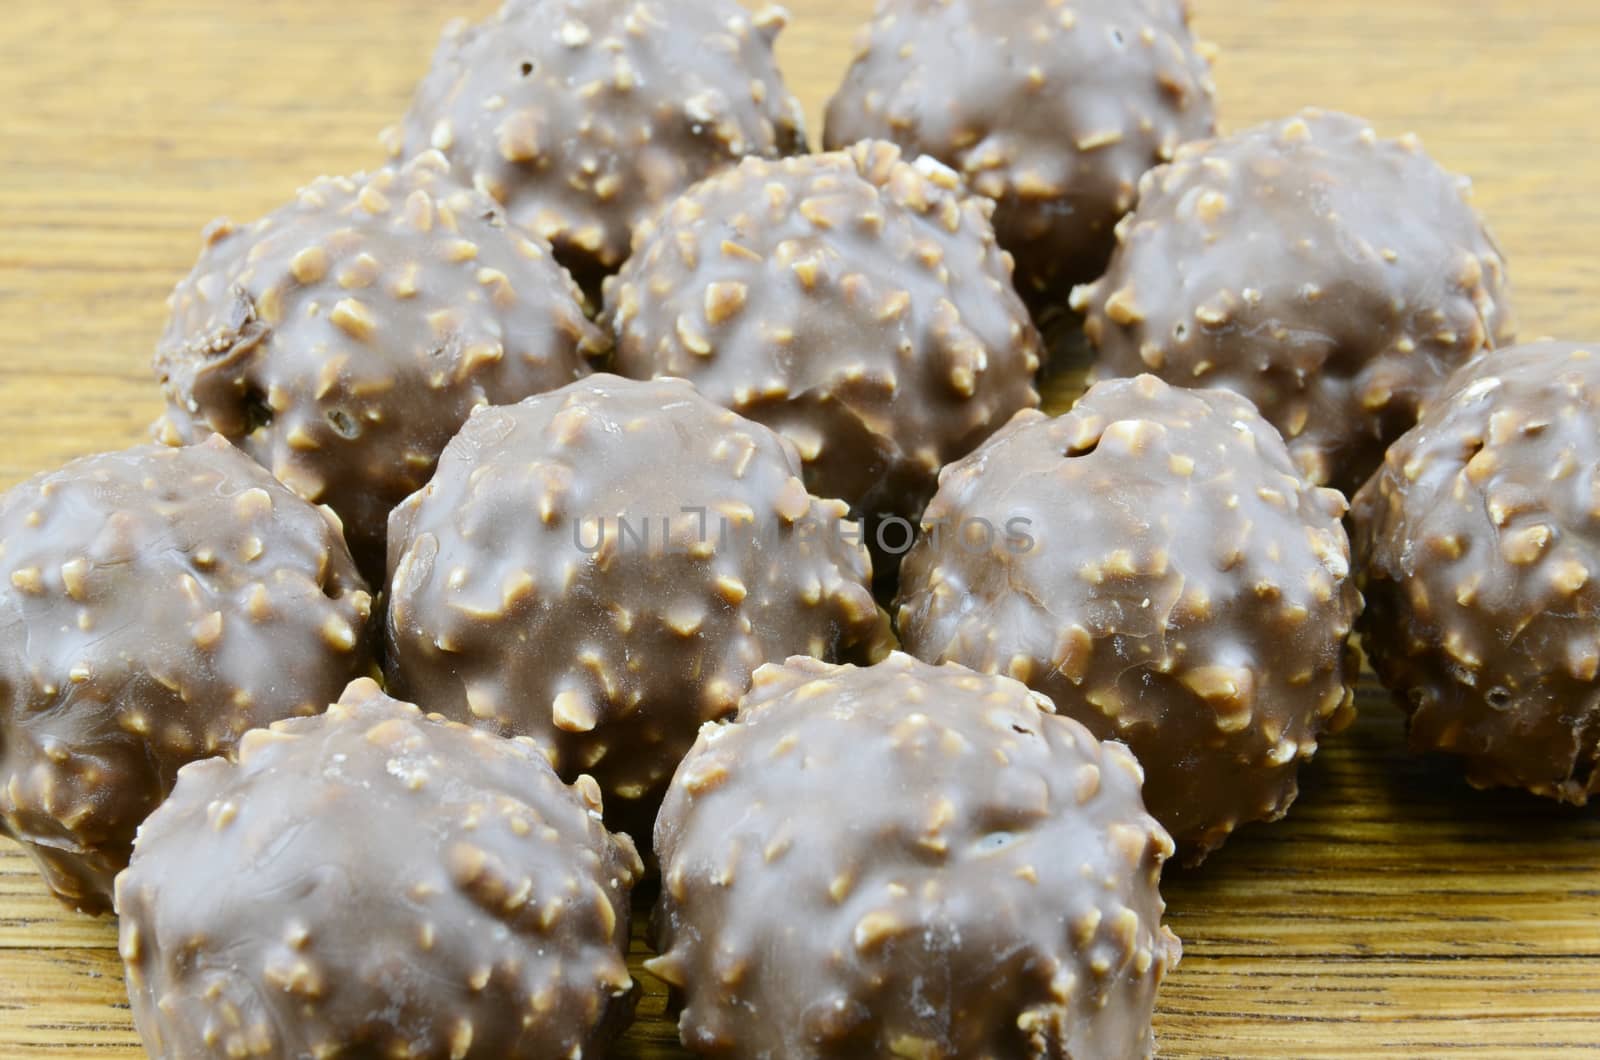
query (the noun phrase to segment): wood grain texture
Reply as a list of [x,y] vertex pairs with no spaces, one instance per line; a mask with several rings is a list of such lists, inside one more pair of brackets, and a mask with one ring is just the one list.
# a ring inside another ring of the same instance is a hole
[[[219,213],[247,220],[275,207],[308,178],[378,164],[377,130],[399,115],[447,17],[486,13],[492,0],[11,0],[0,33],[0,487],[82,453],[135,443],[159,408],[148,365],[167,291],[192,263],[202,224]],[[1287,822],[1245,830],[1199,872],[1172,873],[1165,889],[1188,954],[1162,995],[1158,1028],[1166,1057],[1267,1057],[1600,1054],[1600,814],[1551,808],[1525,796],[1471,792],[1445,763],[1407,758],[1397,713],[1368,691],[1361,721],[1319,757]],[[1388,134],[1415,129],[1442,163],[1476,177],[1479,198],[1510,258],[1523,336],[1600,337],[1600,218],[1592,194],[1600,157],[1593,119],[1600,100],[1590,58],[1600,49],[1600,6],[1592,0],[1198,0],[1200,31],[1222,49],[1217,73],[1225,123],[1233,128],[1313,103],[1362,113]],[[60,913],[17,848],[0,842],[0,1057],[137,1057],[110,926]],[[782,46],[786,70],[819,132],[821,107],[841,73],[870,0],[788,0],[796,19]],[[619,1055],[640,1058],[678,1055],[659,985],[647,978],[640,1020]]]

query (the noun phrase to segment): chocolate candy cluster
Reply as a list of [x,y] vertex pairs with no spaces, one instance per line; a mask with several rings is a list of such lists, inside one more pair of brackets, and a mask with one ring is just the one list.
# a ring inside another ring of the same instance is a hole
[[[154,364],[168,403],[155,445],[89,457],[15,487],[0,508],[0,831],[23,842],[62,901],[90,913],[117,908],[133,1015],[154,1056],[487,1059],[601,1056],[631,1019],[637,986],[626,962],[633,890],[650,858],[662,872],[649,969],[672,987],[686,1048],[718,1057],[1150,1057],[1157,989],[1180,956],[1158,885],[1171,856],[1199,863],[1242,825],[1287,813],[1304,763],[1352,718],[1358,621],[1377,672],[1409,713],[1414,747],[1457,753],[1472,779],[1582,803],[1600,789],[1599,356],[1567,343],[1513,348],[1506,266],[1464,188],[1408,138],[1386,140],[1360,119],[1315,110],[1218,138],[1209,63],[1183,0],[880,0],[828,114],[824,153],[812,154],[774,55],[784,15],[723,0],[512,0],[481,24],[453,23],[377,171],[315,181],[254,225],[212,224],[194,272],[177,287]],[[1042,336],[1072,309],[1096,353],[1091,389],[1074,407],[1038,412]]]

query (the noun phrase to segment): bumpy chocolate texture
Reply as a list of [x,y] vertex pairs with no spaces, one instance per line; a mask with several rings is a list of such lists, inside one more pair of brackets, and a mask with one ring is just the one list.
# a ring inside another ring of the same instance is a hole
[[237,764],[215,759],[183,769],[173,796],[142,828],[131,866],[116,882],[122,952],[135,1019],[151,1056],[191,1058],[401,1056],[418,1060],[536,1060],[597,1056],[630,1019],[635,990],[625,963],[632,886],[643,870],[631,840],[609,835],[600,822],[600,796],[591,779],[565,786],[536,746],[449,723],[385,696],[371,680],[361,679],[324,716],[280,722],[244,736]]
[[863,514],[916,517],[934,488],[940,466],[967,453],[1019,409],[1039,404],[1033,382],[1042,343],[1014,289],[989,220],[990,203],[963,195],[956,175],[936,162],[908,163],[888,144],[861,144],[849,151],[774,162],[751,160],[696,187],[639,232],[635,255],[607,288],[607,313],[617,336],[617,370],[630,377],[683,376],[710,398],[779,431],[798,445],[812,493],[845,500]]
[[1490,353],[1459,370],[1416,427],[1392,447],[1383,466],[1356,497],[1353,508],[1354,543],[1369,607],[1362,623],[1364,645],[1376,671],[1409,715],[1412,748],[1460,755],[1470,781],[1481,787],[1514,786],[1579,805],[1600,789],[1600,534],[1600,346],[1542,343]]
[[1099,351],[1096,378],[1152,372],[1179,386],[1228,388],[1247,395],[1286,438],[1297,465],[1313,482],[1353,492],[1380,463],[1387,445],[1414,424],[1420,407],[1455,367],[1488,345],[1509,342],[1512,326],[1505,262],[1466,198],[1466,182],[1447,174],[1423,152],[1415,137],[1381,141],[1366,123],[1346,115],[1311,111],[1219,140],[1186,145],[1172,164],[1146,175],[1137,207],[1118,227],[1118,247],[1105,277],[1072,293],[1073,307],[1087,312],[1086,334]]
[[180,449],[151,446],[86,458],[18,485],[0,501],[0,832],[23,843],[59,900],[86,913],[109,912],[114,875],[126,866],[136,828],[169,792],[180,767],[196,759],[230,753],[246,730],[286,717],[316,712],[372,663],[366,629],[372,602],[330,515],[307,504],[215,435],[202,445]]
[[1100,276],[1112,251],[1114,225],[1133,206],[1140,177],[1186,141],[1213,134],[1215,118],[1210,70],[1191,33],[1186,0],[882,0],[859,41],[855,61],[828,109],[824,143],[836,148],[872,137],[897,142],[911,155],[930,154],[962,172],[971,188],[999,204],[995,219],[1001,244],[1017,258],[1017,284],[1032,297]]
[[869,594],[870,562],[841,503],[808,496],[794,449],[770,431],[706,401],[681,379],[644,382],[598,376],[551,394],[476,414],[446,451],[434,481],[395,512],[391,553],[396,560],[387,625],[392,686],[449,716],[545,743],[564,777],[589,772],[599,780],[616,821],[646,835],[661,794],[702,723],[731,713],[758,665],[797,653],[870,662],[888,650],[887,619]]
[[1200,861],[1241,823],[1281,818],[1296,796],[1298,765],[1316,752],[1319,737],[1352,721],[1357,659],[1347,640],[1360,605],[1341,519],[1347,505],[1338,492],[1308,486],[1295,472],[1281,438],[1244,399],[1226,391],[1186,391],[1146,376],[1099,384],[1062,418],[1024,413],[972,457],[948,470],[924,520],[927,532],[904,566],[898,624],[908,651],[931,661],[951,661],[1024,680],[1101,737],[1127,742],[1148,773],[1144,799],[1192,861]]
[[559,258],[586,282],[614,271],[628,255],[633,226],[696,181],[749,155],[775,157],[805,150],[802,108],[785,87],[772,50],[787,16],[776,7],[752,15],[733,0],[510,0],[495,18],[480,25],[452,23],[401,127],[385,132],[392,151],[407,155],[432,147],[444,151],[467,180],[505,205],[513,220],[551,240]]
[[442,156],[429,152],[404,167],[355,178],[318,180],[300,192],[296,202],[247,228],[217,221],[208,231],[200,262],[171,298],[172,317],[154,362],[170,405],[157,434],[168,442],[192,441],[214,430],[235,442],[303,496],[338,511],[358,561],[375,581],[382,574],[387,513],[427,481],[440,451],[475,406],[508,403],[564,384],[588,372],[587,356],[604,354],[610,343],[584,315],[580,293],[543,244],[509,226],[491,202],[455,183]]
[[1140,803],[1140,768],[1123,746],[1099,741],[1018,682],[895,656],[866,670],[799,659],[762,668],[734,723],[708,725],[676,776],[656,830],[665,883],[654,923],[661,956],[648,964],[686,999],[679,1030],[685,1046],[706,1055],[757,1057],[1054,1058],[1151,1056],[1151,1018],[1158,985],[1180,956],[1179,941],[1163,926],[1159,876],[1173,843]]

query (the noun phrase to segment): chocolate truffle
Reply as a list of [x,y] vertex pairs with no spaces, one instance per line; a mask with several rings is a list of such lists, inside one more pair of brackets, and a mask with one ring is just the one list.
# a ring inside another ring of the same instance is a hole
[[361,679],[324,716],[280,722],[244,736],[237,764],[215,759],[184,768],[170,800],[141,829],[131,867],[117,880],[120,941],[134,1017],[151,1056],[197,1058],[405,1057],[414,1060],[538,1060],[598,1056],[631,1017],[634,989],[626,964],[631,888],[643,869],[631,840],[603,829],[598,790],[586,777],[573,790],[559,780],[538,747],[453,724],[385,696],[371,680]]
[[373,581],[383,572],[386,519],[392,507],[426,482],[443,447],[477,405],[509,403],[572,381],[588,372],[587,356],[604,354],[610,342],[586,319],[576,287],[542,243],[509,226],[490,201],[453,182],[443,157],[429,152],[401,168],[348,179],[320,179],[301,191],[294,203],[247,228],[219,220],[208,229],[200,262],[171,298],[171,320],[154,361],[170,406],[157,435],[172,443],[196,440],[214,430],[233,441],[304,497],[331,506],[343,520],[353,552]]
[[600,375],[516,406],[478,412],[446,450],[435,480],[397,510],[391,524],[394,568],[388,621],[389,671],[393,688],[453,718],[542,742],[563,777],[592,772],[603,788],[615,822],[646,836],[662,792],[702,723],[731,713],[758,665],[797,654],[870,662],[888,651],[888,623],[869,592],[870,562],[841,503],[808,496],[793,447],[769,430],[708,402],[681,380],[641,382]]
[[1194,863],[1222,844],[1237,824],[1281,818],[1296,796],[1298,764],[1315,754],[1320,736],[1349,724],[1359,662],[1348,640],[1361,601],[1352,577],[1342,494],[1307,485],[1294,468],[1281,438],[1246,400],[1226,391],[1186,391],[1143,376],[1099,384],[1066,416],[1024,413],[968,460],[948,469],[924,519],[924,536],[904,565],[898,623],[908,651],[930,661],[950,661],[1025,681],[1100,737],[1126,742],[1147,771],[1144,800]]
[[1391,448],[1383,466],[1355,498],[1352,516],[1354,542],[1368,609],[1362,621],[1363,643],[1377,673],[1410,717],[1410,743],[1418,752],[1441,751],[1460,756],[1469,780],[1479,787],[1512,786],[1581,806],[1600,786],[1600,525],[1600,347],[1547,342],[1490,353],[1459,369],[1413,430]]
[[1386,446],[1415,423],[1419,409],[1455,367],[1487,346],[1509,341],[1512,323],[1504,261],[1466,197],[1467,183],[1443,171],[1411,136],[1388,142],[1357,118],[1310,109],[1293,118],[1181,149],[1173,163],[1144,177],[1137,207],[1118,227],[1118,247],[1105,277],[1073,292],[1072,307],[1086,312],[1085,332],[1099,353],[1095,379],[1152,372],[1179,386],[1228,388],[1248,396],[1285,437],[1297,466],[1312,482],[1353,492],[1380,463]]
[[686,1000],[679,1025],[683,1044],[710,1056],[835,1058],[1146,1057],[1153,1055],[1152,1012],[1159,983],[1180,957],[1179,941],[1163,926],[1159,876],[1173,843],[1140,802],[1141,768],[1121,744],[1103,743],[1017,682],[898,655],[866,670],[800,659],[761,668],[734,722],[707,726],[675,778],[656,831],[665,882],[654,924],[660,957],[647,964]]
[[798,446],[812,493],[845,500],[864,516],[892,515],[915,519],[934,488],[939,467],[971,450],[1019,409],[1039,404],[1032,380],[1040,360],[1041,340],[1010,283],[1008,267],[989,221],[990,203],[963,195],[955,173],[930,160],[909,164],[888,144],[863,144],[843,152],[780,161],[748,160],[735,170],[702,183],[640,230],[633,259],[607,287],[607,314],[617,336],[617,370],[635,378],[669,375],[690,378],[707,397],[778,430]]
[[1033,297],[1100,276],[1112,251],[1114,225],[1133,205],[1139,178],[1152,167],[1171,158],[1179,143],[1214,133],[1215,119],[1209,68],[1190,30],[1187,0],[882,0],[859,40],[855,61],[828,108],[825,142],[831,149],[873,137],[897,142],[911,155],[928,154],[959,170],[975,191],[999,203],[995,221],[1001,244],[1016,257],[1018,286]]
[[113,877],[126,866],[137,826],[170,792],[179,768],[194,760],[232,752],[243,732],[279,719],[322,710],[348,681],[372,666],[367,625],[372,601],[331,516],[301,500],[219,437],[182,449],[149,446],[84,458],[20,484],[0,500],[0,682],[0,832],[23,844],[59,901],[89,914],[110,911]]
[[551,240],[560,259],[587,283],[615,270],[628,255],[632,230],[640,220],[696,181],[749,155],[776,157],[806,150],[802,109],[785,87],[773,50],[787,16],[774,6],[752,15],[733,0],[510,0],[495,17],[479,25],[452,22],[401,126],[384,134],[393,152],[406,156],[431,147],[444,151],[464,178],[505,205],[514,221]]

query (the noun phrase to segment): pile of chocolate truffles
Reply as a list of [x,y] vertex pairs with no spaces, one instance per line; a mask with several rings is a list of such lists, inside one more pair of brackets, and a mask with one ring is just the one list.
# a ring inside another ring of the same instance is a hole
[[[1355,117],[1312,110],[1218,137],[1209,61],[1184,0],[879,0],[814,153],[774,57],[785,15],[724,0],[511,0],[488,22],[453,25],[374,172],[315,180],[262,221],[211,224],[154,357],[167,408],[151,445],[84,458],[11,489],[0,507],[0,831],[24,845],[58,899],[83,913],[118,912],[132,1013],[154,1057],[600,1057],[629,1024],[640,987],[627,962],[635,885],[660,874],[647,971],[670,986],[685,1048],[714,1057],[1150,1057],[1157,989],[1181,956],[1158,885],[1170,857],[1198,865],[1240,828],[1290,812],[1300,767],[1352,720],[1356,633],[1409,719],[1413,747],[1460,756],[1468,780],[1583,804],[1600,786],[1600,348],[1552,342],[1514,348],[1506,266],[1458,177]],[[1085,396],[1057,416],[1039,412],[1040,328],[1076,312],[1096,356]]]

